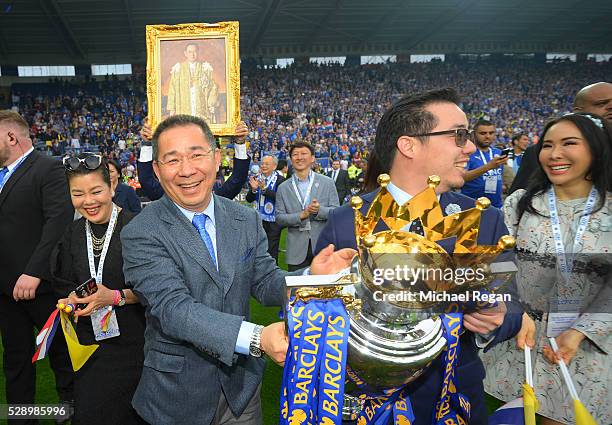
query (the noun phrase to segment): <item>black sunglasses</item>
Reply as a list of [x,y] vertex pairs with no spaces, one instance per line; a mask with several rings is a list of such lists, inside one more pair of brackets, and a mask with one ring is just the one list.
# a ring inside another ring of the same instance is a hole
[[64,157],[62,161],[65,168],[69,171],[74,171],[79,168],[82,164],[86,169],[90,170],[94,170],[98,168],[102,163],[102,156],[98,154],[89,154],[83,158],[79,158],[76,156],[68,156]]
[[410,137],[420,137],[442,135],[451,134],[455,134],[455,142],[456,146],[462,148],[466,145],[468,140],[473,142],[474,138],[474,130],[470,130],[463,128],[459,128],[457,129],[449,130],[427,133],[424,134],[408,135]]

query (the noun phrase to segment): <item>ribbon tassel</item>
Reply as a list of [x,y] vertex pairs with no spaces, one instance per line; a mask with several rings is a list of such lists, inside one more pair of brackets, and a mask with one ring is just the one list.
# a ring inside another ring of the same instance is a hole
[[69,354],[74,371],[78,371],[87,361],[100,345],[95,344],[91,345],[80,345],[75,329],[68,314],[65,310],[67,306],[62,306],[62,309],[58,308],[52,312],[48,319],[36,338],[37,345],[37,349],[32,359],[32,363],[45,358],[55,335],[57,328],[60,323],[66,342]]

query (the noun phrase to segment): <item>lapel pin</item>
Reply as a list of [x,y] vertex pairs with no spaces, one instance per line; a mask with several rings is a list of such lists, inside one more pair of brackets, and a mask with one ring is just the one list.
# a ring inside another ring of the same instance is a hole
[[462,211],[461,207],[457,204],[451,203],[453,204],[448,204],[445,209],[445,211],[446,215],[450,215],[458,213]]

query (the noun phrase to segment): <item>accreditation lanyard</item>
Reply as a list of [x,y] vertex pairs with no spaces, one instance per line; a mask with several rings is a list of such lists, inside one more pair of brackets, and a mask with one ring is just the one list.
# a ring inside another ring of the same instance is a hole
[[103,267],[116,222],[118,214],[118,208],[114,203],[110,220],[105,235],[105,239],[100,257],[97,271],[96,271],[93,248],[90,223],[86,220],[86,233],[88,256],[89,265],[91,277],[95,277],[97,284],[102,284],[102,279]]
[[[489,147],[490,158],[487,160],[485,156],[481,150],[479,148],[478,150],[480,157],[483,163],[483,165],[485,165],[489,162],[493,160],[493,150],[490,148]],[[488,173],[488,172],[484,174],[487,175]]]
[[296,195],[300,203],[301,203],[302,209],[305,209],[311,192],[315,177],[313,171],[309,171],[309,177],[310,181],[303,199],[302,198],[296,182],[297,182],[297,177],[295,174],[292,179],[292,184]]
[[567,259],[561,232],[561,228],[556,203],[556,198],[552,187],[548,192],[548,198],[551,224],[555,246],[555,250],[561,273],[566,274],[572,272],[573,266],[574,256],[581,246],[582,242],[582,237],[588,224],[595,202],[597,194],[597,190],[593,186],[587,199],[584,212],[580,220],[575,236],[572,248],[571,258]]

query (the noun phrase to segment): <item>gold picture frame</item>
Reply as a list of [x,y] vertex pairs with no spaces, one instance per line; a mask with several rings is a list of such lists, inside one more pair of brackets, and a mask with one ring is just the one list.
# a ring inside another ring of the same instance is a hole
[[240,121],[240,79],[239,56],[239,24],[236,20],[211,24],[199,23],[172,25],[146,25],[148,119],[153,130],[166,117],[174,114],[183,113],[203,117],[209,125],[214,135],[221,136],[233,135],[236,126]]

